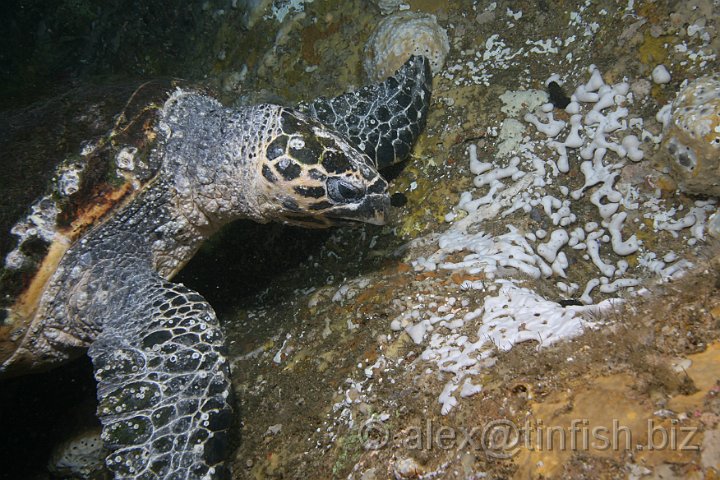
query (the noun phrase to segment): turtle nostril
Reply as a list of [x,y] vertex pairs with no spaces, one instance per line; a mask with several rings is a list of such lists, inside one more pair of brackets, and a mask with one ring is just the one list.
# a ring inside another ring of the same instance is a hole
[[356,201],[362,199],[365,194],[365,188],[355,185],[344,179],[337,177],[331,177],[327,182],[327,188],[329,197],[334,201],[340,203],[346,203]]

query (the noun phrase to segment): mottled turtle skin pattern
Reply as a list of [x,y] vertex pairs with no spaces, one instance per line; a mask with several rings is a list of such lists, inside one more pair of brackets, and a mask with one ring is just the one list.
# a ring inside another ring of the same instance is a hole
[[396,74],[381,83],[365,87],[354,93],[344,95],[331,99],[320,98],[309,104],[300,105],[300,109],[346,137],[355,145],[372,159],[374,165],[380,170],[406,159],[413,145],[426,123],[426,115],[431,93],[431,75],[428,61],[423,57],[412,57]]
[[[124,194],[111,196],[112,205],[90,225],[69,221],[65,230],[57,229],[27,286],[5,310],[5,318],[0,328],[0,378],[52,367],[87,351],[94,367],[103,440],[112,453],[105,460],[116,479],[226,479],[226,438],[232,415],[229,370],[222,331],[212,307],[197,293],[170,280],[198,250],[201,243],[227,222],[242,218],[264,223],[274,221],[311,227],[364,223],[383,224],[389,204],[387,184],[377,169],[405,159],[424,124],[430,97],[430,73],[427,60],[415,56],[387,81],[332,99],[321,99],[295,109],[266,104],[230,110],[205,94],[178,89],[160,106],[146,109],[144,155],[117,156],[137,163],[140,175],[117,190]],[[19,246],[6,259],[5,270],[19,268],[28,258]],[[21,225],[34,225],[31,218]]]

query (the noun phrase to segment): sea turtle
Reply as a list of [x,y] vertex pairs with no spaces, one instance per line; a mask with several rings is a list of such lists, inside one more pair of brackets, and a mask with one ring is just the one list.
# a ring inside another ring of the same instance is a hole
[[210,305],[197,293],[170,280],[199,248],[200,244],[225,223],[240,218],[313,227],[384,222],[389,203],[386,182],[377,171],[405,158],[424,125],[430,98],[431,76],[427,59],[414,56],[388,80],[332,99],[322,98],[295,108],[266,104],[228,109],[206,94],[186,89],[162,90],[159,104],[148,100],[158,95],[154,81],[135,91],[109,133],[58,167],[50,192],[32,205],[29,214],[11,229],[17,243],[7,255],[0,279],[0,378],[56,366],[87,351],[94,365],[103,441],[111,452],[105,462],[117,478],[201,479],[223,477],[226,434],[231,418],[230,383],[222,330]]

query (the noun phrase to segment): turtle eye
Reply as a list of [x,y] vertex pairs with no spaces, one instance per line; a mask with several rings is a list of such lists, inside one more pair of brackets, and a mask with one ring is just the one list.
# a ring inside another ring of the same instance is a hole
[[334,201],[338,203],[350,203],[362,199],[365,195],[365,189],[339,177],[330,177],[327,182],[327,186],[328,196]]

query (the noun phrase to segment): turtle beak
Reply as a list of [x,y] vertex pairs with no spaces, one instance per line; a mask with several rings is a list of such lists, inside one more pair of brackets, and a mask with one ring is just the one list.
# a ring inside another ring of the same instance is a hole
[[362,200],[358,203],[337,207],[327,214],[327,217],[337,224],[349,224],[368,223],[376,225],[384,225],[390,208],[390,197],[385,193],[380,194],[371,194],[364,196]]
[[376,225],[384,225],[386,221],[386,218],[390,208],[390,196],[386,194],[384,195],[371,195],[367,196],[361,205],[360,210],[366,215],[363,221]]
[[385,225],[390,212],[390,197],[385,193],[380,194],[369,194],[356,202],[334,207],[320,215],[309,215],[305,213],[297,213],[287,212],[281,218],[284,223],[307,228],[325,228],[333,226],[359,226],[365,223],[377,225]]

